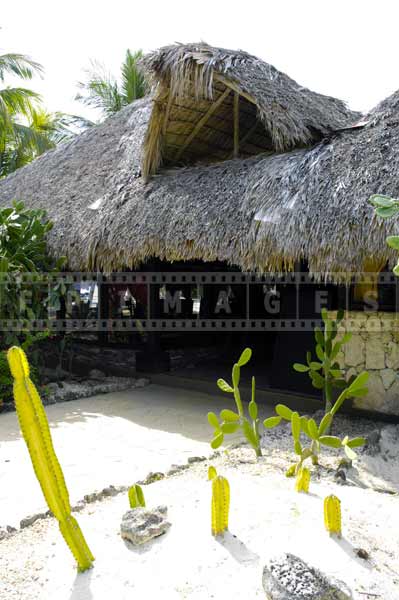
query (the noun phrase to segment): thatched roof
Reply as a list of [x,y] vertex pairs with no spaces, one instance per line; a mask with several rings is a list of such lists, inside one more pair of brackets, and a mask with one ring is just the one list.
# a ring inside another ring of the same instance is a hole
[[190,164],[201,159],[218,161],[238,156],[244,157],[265,152],[281,152],[320,141],[327,133],[349,124],[355,115],[340,100],[319,94],[301,86],[271,65],[245,52],[214,48],[204,43],[196,44],[167,46],[148,55],[141,62],[155,86],[154,107],[146,138],[143,160],[143,173],[145,177],[156,172],[160,165]]
[[[375,216],[368,200],[372,194],[377,193],[399,197],[399,91],[383,101],[363,119],[363,125],[335,135],[330,139],[308,150],[289,153],[260,163],[258,167],[258,175],[254,175],[254,184],[246,195],[244,210],[255,214],[255,223],[252,227],[251,259],[244,264],[261,266],[266,255],[275,257],[276,265],[302,257],[308,259],[310,269],[315,272],[329,273],[341,270],[362,271],[365,264],[383,264],[388,261],[396,260],[396,253],[388,248],[385,241],[387,236],[398,232],[399,226],[397,219],[383,220]],[[271,162],[275,162],[275,168],[271,169]]]
[[[301,88],[284,75],[254,58],[239,52],[235,63],[233,54],[223,68],[228,70],[230,80],[240,81],[244,92],[255,96],[258,85],[257,111],[267,113],[267,98],[272,96],[272,81],[281,82],[275,89],[276,99],[280,88],[291,86],[285,105],[296,125],[289,128],[291,138],[275,133],[275,139],[290,139],[287,145],[301,146],[286,153],[249,155],[212,164],[199,164],[168,170],[164,167],[146,183],[141,173],[149,134],[159,107],[149,98],[137,101],[106,121],[45,155],[0,182],[0,206],[9,205],[12,199],[20,199],[29,206],[45,208],[55,224],[48,241],[54,255],[68,255],[70,269],[91,269],[118,270],[137,266],[147,259],[226,261],[245,269],[280,270],[303,258],[308,259],[311,269],[325,274],[335,270],[361,270],[368,257],[385,260],[391,256],[385,243],[386,235],[398,228],[395,223],[375,219],[367,199],[374,192],[399,195],[399,145],[399,93],[387,99],[366,117],[368,125],[333,134],[333,127],[345,128],[358,119],[358,115],[348,111],[340,101],[323,97]],[[174,54],[183,50],[174,47],[149,56],[147,67],[159,74]],[[272,113],[259,119],[267,135],[283,130],[282,121],[276,117],[276,128],[265,126]],[[224,51],[208,49],[218,70]],[[317,131],[313,140],[307,137],[308,148],[304,148],[305,138],[300,138],[308,123],[308,133]],[[303,121],[294,101],[295,94],[302,107]],[[193,155],[186,155],[188,163],[196,159]],[[268,90],[261,99],[262,85]]]

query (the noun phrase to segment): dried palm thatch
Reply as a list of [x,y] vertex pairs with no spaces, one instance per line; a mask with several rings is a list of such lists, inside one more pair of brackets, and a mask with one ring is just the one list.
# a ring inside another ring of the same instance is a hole
[[251,241],[247,243],[251,250],[242,266],[264,268],[266,256],[275,256],[276,260],[266,260],[268,265],[306,258],[311,271],[326,274],[342,271],[362,271],[367,264],[383,264],[394,261],[396,253],[389,249],[385,238],[399,229],[398,221],[394,219],[386,221],[376,217],[368,201],[371,194],[378,193],[399,197],[399,90],[381,103],[364,117],[363,125],[342,132],[308,150],[302,150],[271,158],[258,164],[252,187],[247,192],[243,210],[254,213],[254,221],[251,227]]
[[286,75],[267,63],[242,51],[234,51],[212,47],[204,43],[183,45],[179,44],[162,48],[144,58],[142,64],[155,86],[154,106],[145,141],[142,169],[145,178],[156,172],[160,166],[190,164],[203,160],[208,162],[224,160],[238,156],[245,157],[262,153],[281,152],[315,143],[331,131],[344,126],[353,119],[353,115],[340,100],[318,94],[300,86]]
[[[249,156],[206,165],[202,164],[164,170],[145,183],[141,170],[148,127],[158,127],[150,98],[137,101],[104,122],[71,141],[44,155],[0,182],[0,206],[9,205],[13,199],[23,200],[28,206],[45,208],[55,225],[48,239],[53,255],[67,255],[70,269],[102,269],[106,271],[134,268],[153,257],[169,261],[184,260],[225,261],[246,270],[279,271],[292,267],[296,260],[307,259],[312,270],[323,275],[345,270],[359,271],[372,256],[378,261],[393,258],[385,243],[385,236],[399,228],[396,222],[376,219],[367,199],[374,192],[399,196],[399,92],[386,100],[367,116],[365,126],[334,133],[309,148],[300,148],[281,154]],[[342,106],[339,102],[328,99],[327,104]],[[245,65],[240,63],[237,68],[245,72]],[[349,122],[358,116],[351,112]]]

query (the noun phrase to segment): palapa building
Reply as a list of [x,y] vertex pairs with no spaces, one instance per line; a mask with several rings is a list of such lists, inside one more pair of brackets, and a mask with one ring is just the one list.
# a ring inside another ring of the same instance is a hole
[[[396,253],[387,247],[385,238],[398,231],[397,223],[376,218],[368,199],[373,194],[399,195],[399,91],[364,116],[348,109],[344,102],[306,89],[272,66],[244,52],[221,49],[202,44],[170,45],[146,56],[141,63],[152,84],[152,93],[71,141],[54,149],[0,182],[0,206],[7,206],[16,198],[30,207],[45,209],[54,226],[49,236],[49,248],[55,256],[67,255],[69,270],[102,273],[108,277],[99,290],[101,319],[129,317],[146,323],[146,344],[141,343],[134,334],[118,338],[148,357],[148,347],[161,369],[169,368],[163,358],[186,354],[194,361],[192,350],[202,348],[203,373],[214,374],[210,364],[222,375],[224,357],[228,363],[246,344],[255,347],[254,366],[262,386],[276,389],[310,391],[304,376],[292,372],[292,362],[303,360],[306,350],[312,349],[312,325],[319,317],[323,301],[332,312],[341,306],[348,310],[344,326],[355,333],[338,358],[350,376],[367,367],[371,374],[369,396],[358,400],[357,406],[399,415],[399,355],[396,328],[396,282],[390,271]],[[126,279],[109,275],[128,272],[155,273],[152,279]],[[386,274],[379,283],[373,274],[363,284],[359,277],[361,273]],[[105,336],[108,345],[118,337],[112,335]],[[296,272],[292,281],[286,274]]]

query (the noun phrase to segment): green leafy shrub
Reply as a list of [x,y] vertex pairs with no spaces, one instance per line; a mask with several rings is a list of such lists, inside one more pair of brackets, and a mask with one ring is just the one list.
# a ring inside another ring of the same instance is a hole
[[307,352],[307,364],[294,363],[293,367],[297,372],[308,373],[314,388],[323,390],[323,395],[325,403],[325,411],[328,412],[332,408],[333,388],[340,388],[345,387],[347,383],[344,378],[344,374],[336,359],[341,349],[351,338],[352,333],[346,333],[341,340],[335,341],[338,334],[338,329],[340,324],[344,317],[344,310],[338,311],[336,319],[329,319],[327,310],[322,308],[322,317],[324,325],[324,330],[316,327],[314,331],[316,344],[315,349],[317,360],[312,358],[311,352]]
[[[298,457],[298,461],[287,470],[286,476],[294,476],[301,469],[305,460],[311,459],[313,464],[318,464],[321,446],[325,446],[344,450],[348,458],[352,460],[356,458],[355,448],[364,445],[366,440],[361,437],[350,439],[346,435],[342,440],[336,436],[327,435],[335,415],[345,400],[350,397],[360,397],[369,393],[366,384],[370,375],[366,372],[361,372],[347,388],[343,390],[330,411],[325,414],[318,425],[314,419],[299,415],[299,413],[282,404],[275,406],[276,416],[270,417],[264,421],[264,426],[269,429],[277,426],[284,420],[291,422],[291,428],[295,453]],[[304,447],[301,442],[301,432],[308,438],[309,444]]]
[[[375,208],[375,214],[380,217],[385,218],[390,218],[399,214],[399,200],[383,195],[372,195],[369,200]],[[386,240],[388,245],[392,248],[399,251],[399,236],[388,236]],[[399,276],[399,259],[397,263],[393,269],[393,273],[397,276]]]
[[13,398],[13,380],[8,364],[6,353],[5,351],[0,351],[0,407],[6,403],[12,402]]
[[217,384],[220,389],[227,393],[233,394],[236,405],[237,412],[227,409],[223,409],[220,413],[219,417],[213,412],[208,412],[208,422],[214,429],[214,436],[211,442],[212,448],[216,449],[223,443],[225,435],[234,433],[241,430],[258,457],[262,455],[260,444],[258,408],[255,399],[255,378],[252,376],[252,393],[251,400],[248,407],[249,419],[245,414],[242,402],[239,388],[241,367],[247,364],[251,358],[252,352],[251,348],[246,348],[242,353],[238,361],[233,365],[232,372],[232,384],[227,383],[224,379],[218,379]]

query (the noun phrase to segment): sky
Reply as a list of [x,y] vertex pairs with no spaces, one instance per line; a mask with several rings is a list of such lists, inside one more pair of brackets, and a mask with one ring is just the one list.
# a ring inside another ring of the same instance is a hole
[[96,119],[97,114],[74,99],[77,87],[92,59],[102,61],[109,70],[117,75],[127,47],[133,50],[141,48],[146,52],[174,42],[205,41],[209,44],[234,49],[242,49],[254,54],[288,74],[299,83],[316,91],[344,99],[352,109],[366,111],[399,87],[399,40],[397,32],[399,17],[399,2],[395,0],[242,0],[203,0],[199,2],[175,0],[130,1],[76,0],[20,0],[16,2],[1,0],[0,17],[0,52],[17,52],[27,54],[44,66],[45,74],[42,80],[36,79],[29,83],[30,87],[41,93],[48,108]]

